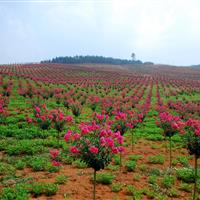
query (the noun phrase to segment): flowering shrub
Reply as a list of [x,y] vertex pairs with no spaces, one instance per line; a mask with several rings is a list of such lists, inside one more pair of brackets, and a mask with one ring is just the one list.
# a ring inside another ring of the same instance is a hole
[[53,149],[49,151],[51,159],[52,159],[52,165],[56,167],[59,167],[60,165],[60,161],[59,163],[58,157],[60,153],[59,150],[55,149]]
[[[109,116],[104,114],[99,114],[96,112],[93,113],[93,118],[96,122],[98,124],[106,124],[106,121],[109,119]],[[107,122],[110,126],[111,124],[110,120],[109,122]]]
[[159,116],[160,120],[157,124],[164,130],[164,135],[168,137],[172,137],[175,134],[179,132],[179,131],[183,133],[183,130],[184,124],[181,120],[179,116],[174,116],[167,112],[162,112],[164,113],[160,113]]
[[78,158],[85,162],[90,167],[97,171],[101,169],[105,169],[103,168],[108,165],[111,160],[113,156],[113,154],[117,154],[123,151],[125,149],[121,146],[123,142],[123,138],[121,135],[119,131],[115,132],[115,133],[108,128],[102,128],[99,124],[98,126],[94,120],[91,124],[85,123],[81,123],[79,126],[79,133],[75,132],[73,132],[70,130],[65,134],[64,138],[66,142],[71,141],[72,141],[72,146],[70,147],[70,151],[74,157]]
[[91,96],[89,97],[89,101],[90,105],[89,103],[91,109],[94,111],[95,111],[100,101],[100,98],[96,96]]
[[73,102],[70,106],[71,109],[74,116],[77,117],[81,114],[82,107],[79,102]]
[[71,142],[72,146],[71,144],[70,151],[72,155],[72,156],[83,161],[90,167],[94,169],[94,180],[93,199],[95,200],[96,186],[96,171],[103,169],[109,164],[112,159],[113,155],[120,153],[124,151],[124,149],[122,145],[123,141],[123,135],[122,137],[119,131],[115,132],[112,131],[109,126],[102,126],[94,121],[91,123],[81,123],[79,126],[79,133],[70,130],[65,134],[64,138],[66,142],[72,141]]
[[5,108],[2,107],[4,106],[0,104],[0,123],[4,123],[6,120],[7,113],[6,112]]
[[193,199],[194,200],[196,199],[197,181],[197,162],[198,164],[197,160],[199,159],[200,155],[200,120],[194,120],[190,118],[189,118],[186,123],[186,129],[187,133],[186,136],[186,140],[187,148],[190,154],[195,156],[195,166],[194,164],[195,171],[195,180],[194,184]]
[[[34,112],[36,120],[35,121],[39,126],[41,129],[46,130],[44,129],[49,129],[50,127],[51,126],[57,130],[58,132],[62,132],[60,131],[64,130],[64,125],[73,121],[73,118],[70,116],[65,116],[62,112],[62,111],[58,109],[52,110],[48,110],[46,107],[46,105],[41,106],[43,107],[36,106],[33,108],[35,108]],[[32,118],[27,118],[27,122],[29,123],[34,121],[30,119]]]
[[51,110],[50,112],[52,116],[53,127],[59,132],[63,131],[64,129],[65,124],[67,123],[71,123],[73,120],[72,116],[66,116],[58,109],[54,110]]
[[118,112],[115,116],[115,121],[113,125],[114,130],[116,131],[120,131],[120,132],[122,135],[127,131],[129,127],[129,123],[127,121],[127,114],[122,112]]
[[39,106],[35,106],[35,110],[34,111],[36,119],[36,122],[38,125],[42,130],[46,130],[50,128],[53,117],[48,113],[46,107],[44,107],[44,111],[42,114],[42,110]]
[[164,129],[164,135],[167,137],[169,137],[170,149],[170,156],[169,154],[170,160],[170,169],[172,166],[172,148],[171,137],[177,133],[179,132],[183,133],[184,122],[182,122],[179,116],[174,116],[167,112],[164,112],[159,114],[160,120],[157,124],[159,126]]
[[8,97],[4,97],[4,96],[0,94],[0,123],[2,123],[2,124],[6,122],[6,119],[8,115],[7,109],[6,108],[9,102],[9,98]]
[[35,119],[34,119],[27,117],[26,120],[29,124],[31,123],[35,123],[43,130],[47,130],[51,127],[56,129],[58,133],[57,138],[59,144],[59,135],[64,129],[65,124],[67,123],[71,123],[73,120],[72,116],[65,116],[62,112],[62,111],[58,109],[52,110],[48,110],[45,104],[41,106],[34,106],[34,111]]
[[190,154],[193,155],[197,156],[199,159],[200,155],[200,120],[194,120],[190,118],[190,119],[187,120],[186,125],[186,129],[187,133],[186,135],[187,143],[187,147]]

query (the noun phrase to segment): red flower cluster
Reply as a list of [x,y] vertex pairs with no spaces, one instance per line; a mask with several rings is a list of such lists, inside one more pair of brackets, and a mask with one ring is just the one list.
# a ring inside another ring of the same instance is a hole
[[184,129],[185,123],[181,120],[179,116],[174,116],[167,112],[163,112],[159,114],[160,121],[156,123],[158,124],[157,125],[161,126],[160,127],[164,129],[164,134],[167,136],[173,136],[176,132],[180,131],[178,132],[184,133]]
[[48,110],[45,104],[41,106],[34,106],[35,120],[32,119],[28,117],[26,119],[27,122],[30,123],[34,122],[38,124],[41,129],[49,129],[51,126],[60,132],[61,131],[63,130],[65,123],[70,123],[73,121],[73,117],[71,116],[65,116],[61,110],[57,109],[52,110]]
[[70,147],[70,151],[74,156],[79,158],[83,160],[85,162],[91,167],[96,168],[96,166],[99,166],[99,168],[103,168],[111,159],[113,154],[117,154],[123,152],[124,150],[123,146],[122,145],[124,139],[121,135],[119,131],[115,132],[114,132],[109,128],[109,125],[105,126],[105,124],[103,125],[98,124],[94,121],[91,123],[86,123],[82,122],[79,126],[79,133],[70,130],[65,134],[64,138],[66,142],[72,141],[71,142],[72,146]]
[[186,126],[187,126],[194,131],[194,132],[196,136],[200,137],[200,120],[194,120],[190,118],[186,121]]
[[59,161],[57,159],[60,153],[59,150],[55,149],[53,149],[49,151],[50,155],[52,159],[52,165],[58,167],[61,165]]

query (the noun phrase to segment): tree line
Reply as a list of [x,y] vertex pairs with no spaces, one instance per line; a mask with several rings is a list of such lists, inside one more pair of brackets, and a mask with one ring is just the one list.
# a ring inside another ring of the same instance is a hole
[[90,55],[84,56],[80,55],[81,56],[69,56],[61,57],[63,56],[53,58],[49,60],[45,60],[40,62],[43,63],[54,63],[71,64],[80,64],[84,63],[101,64],[112,64],[116,65],[133,64],[143,64],[143,62],[139,60],[133,60],[135,59],[130,60],[126,59],[122,59],[109,57],[97,56],[88,56]]

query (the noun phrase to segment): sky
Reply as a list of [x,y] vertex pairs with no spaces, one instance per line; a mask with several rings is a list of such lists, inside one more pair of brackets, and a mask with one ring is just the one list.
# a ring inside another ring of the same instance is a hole
[[4,0],[0,0],[0,64],[32,62],[37,62],[59,56],[90,55],[100,55],[108,57],[113,57],[131,59],[131,53],[135,52],[136,58],[144,62],[149,61],[159,64],[166,64],[182,66],[200,64],[200,0],[61,0]]

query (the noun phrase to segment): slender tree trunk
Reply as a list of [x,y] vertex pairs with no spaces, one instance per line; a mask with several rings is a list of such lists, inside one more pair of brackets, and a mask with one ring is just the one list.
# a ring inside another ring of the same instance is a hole
[[45,137],[44,139],[45,134],[45,130],[43,129],[42,130],[42,134],[43,142],[45,141]]
[[132,153],[133,151],[133,133],[131,133],[132,135]]
[[59,141],[60,135],[60,131],[58,131],[57,139],[58,145],[59,147]]
[[196,193],[197,179],[197,162],[198,158],[196,154],[195,156],[195,162],[194,167],[195,171],[195,175],[194,180],[195,178],[194,183],[193,196],[193,200],[196,200]]
[[171,136],[169,137],[170,147],[170,170],[172,167],[172,145]]
[[96,170],[94,170],[94,176],[93,189],[93,200],[96,200]]
[[37,95],[37,103],[39,106],[39,95]]
[[120,170],[121,172],[122,162],[122,153],[120,151]]

